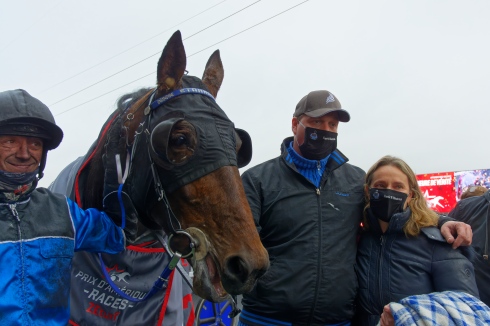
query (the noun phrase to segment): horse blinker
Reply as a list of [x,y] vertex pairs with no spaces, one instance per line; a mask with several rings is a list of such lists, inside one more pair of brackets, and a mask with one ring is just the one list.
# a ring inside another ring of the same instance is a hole
[[185,116],[182,112],[177,112],[175,113],[180,116],[164,120],[157,125],[152,131],[150,135],[150,154],[153,160],[160,166],[168,170],[172,169],[174,166],[178,166],[187,163],[188,161],[193,155],[198,145],[196,129],[192,124],[184,120]]

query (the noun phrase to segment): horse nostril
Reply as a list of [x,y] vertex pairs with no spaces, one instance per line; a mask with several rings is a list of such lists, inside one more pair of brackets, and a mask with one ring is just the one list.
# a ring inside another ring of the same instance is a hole
[[231,275],[242,283],[246,282],[250,273],[249,268],[246,262],[239,256],[233,256],[228,259],[226,263],[226,266],[229,273]]

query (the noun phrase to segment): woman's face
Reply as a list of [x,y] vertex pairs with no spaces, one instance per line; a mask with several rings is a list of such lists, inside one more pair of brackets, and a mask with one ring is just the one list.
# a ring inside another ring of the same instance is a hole
[[372,176],[372,181],[370,185],[369,183],[369,188],[373,188],[386,189],[392,190],[404,193],[408,195],[408,197],[403,208],[406,209],[407,206],[411,199],[412,195],[410,190],[408,178],[401,170],[393,166],[387,165],[379,168],[374,172]]

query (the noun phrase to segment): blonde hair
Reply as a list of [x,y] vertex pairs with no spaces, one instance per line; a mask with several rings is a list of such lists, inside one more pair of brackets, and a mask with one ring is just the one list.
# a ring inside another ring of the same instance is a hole
[[[411,210],[411,215],[403,228],[404,232],[407,236],[416,236],[419,234],[422,227],[437,226],[439,216],[427,206],[427,202],[419,188],[415,173],[413,171],[406,162],[399,158],[387,155],[378,160],[368,171],[365,178],[365,189],[369,189],[369,185],[372,183],[373,173],[383,166],[392,166],[397,168],[407,176],[412,197],[408,205]],[[366,218],[366,210],[369,206],[369,198],[366,191],[366,205],[364,209],[364,222],[367,223]]]

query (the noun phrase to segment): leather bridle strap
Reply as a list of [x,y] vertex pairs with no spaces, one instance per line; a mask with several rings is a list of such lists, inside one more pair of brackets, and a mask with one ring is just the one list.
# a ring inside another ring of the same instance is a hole
[[169,242],[169,246],[172,251],[177,253],[178,251],[173,248],[171,240],[173,239],[175,243],[183,242],[178,240],[188,237],[188,252],[180,252],[183,258],[192,256],[194,254],[196,242],[191,235],[183,230],[179,221],[171,208],[160,178],[158,174],[156,166],[150,154],[150,137],[151,133],[150,126],[150,122],[152,114],[157,109],[169,101],[179,96],[195,94],[205,96],[213,100],[216,100],[210,93],[202,89],[196,88],[181,88],[183,89],[178,89],[153,101],[153,99],[156,93],[156,88],[150,96],[148,107],[145,108],[144,113],[147,117],[146,125],[147,129],[145,130],[148,152],[148,156],[150,163],[150,167],[153,179],[154,187],[157,196],[157,200],[163,202],[167,213],[168,221],[167,226],[170,233]]

